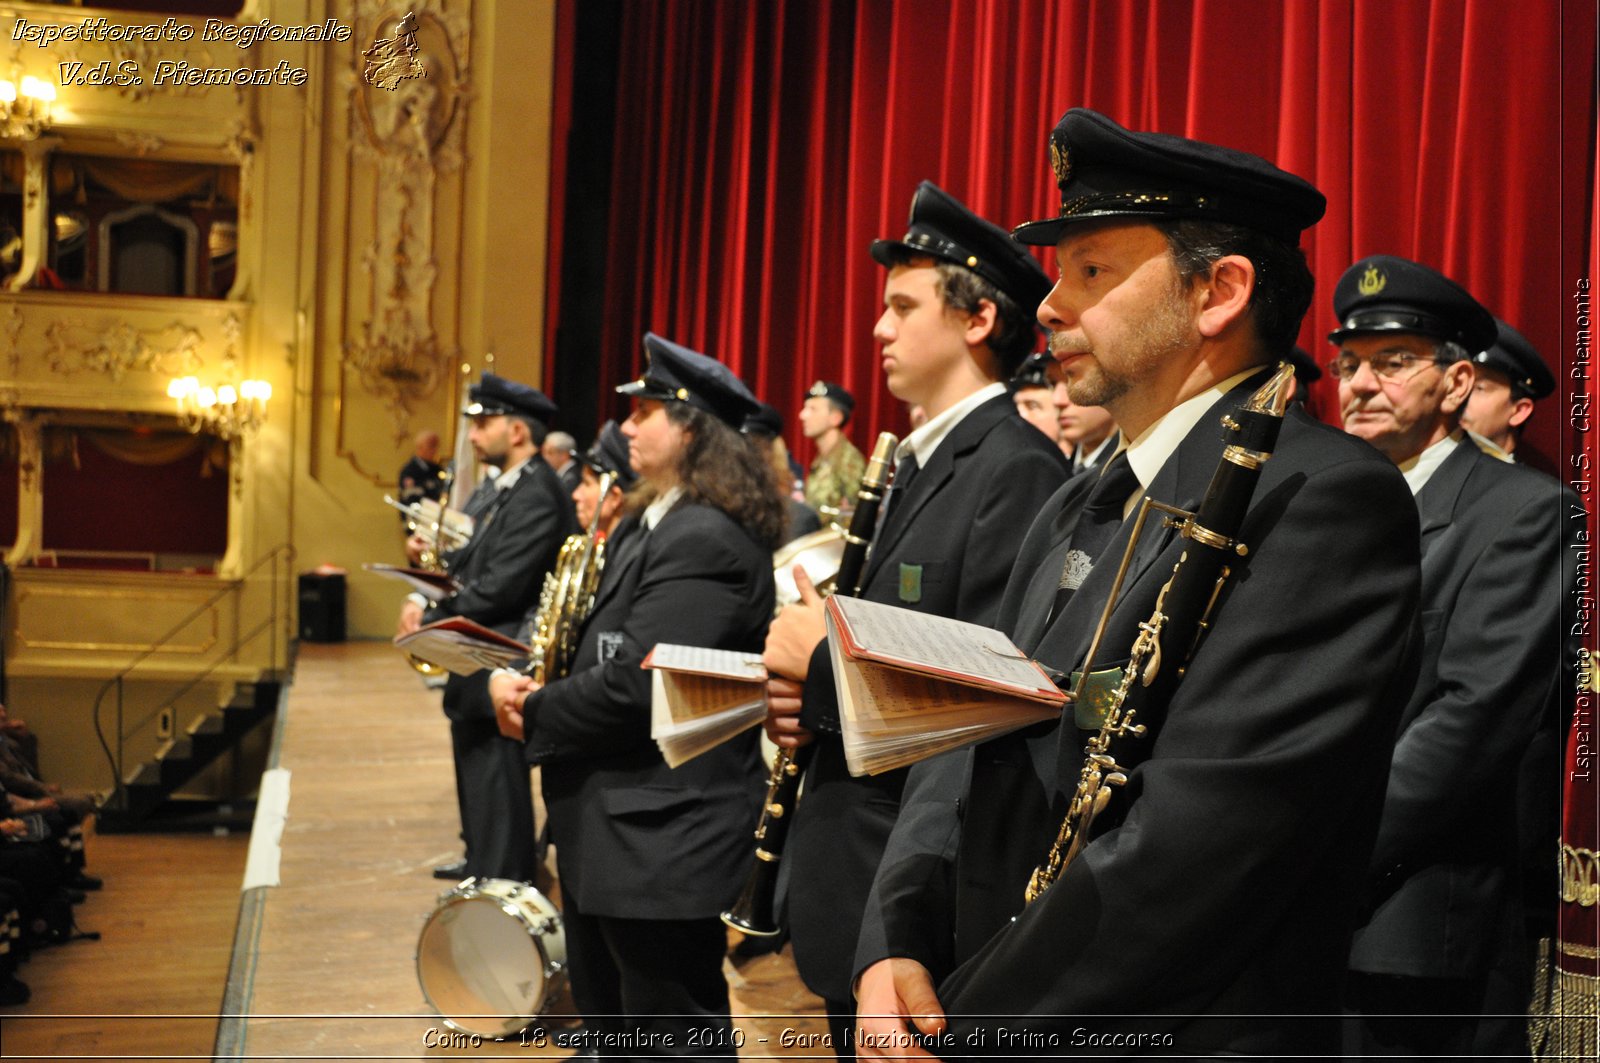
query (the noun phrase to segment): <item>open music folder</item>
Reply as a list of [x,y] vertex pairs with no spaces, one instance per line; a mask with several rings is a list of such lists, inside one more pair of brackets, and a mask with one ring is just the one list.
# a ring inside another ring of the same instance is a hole
[[419,593],[430,602],[437,602],[459,591],[459,585],[449,574],[416,568],[377,563],[365,563],[362,567],[366,571],[403,582]]
[[833,596],[827,601],[826,620],[847,764],[853,775],[870,775],[912,764],[929,756],[1059,716],[1068,699],[1041,666],[1022,653],[1003,632],[982,626],[856,598]]
[[766,714],[765,684],[767,676],[760,654],[658,643],[640,665],[652,671],[652,735],[669,767],[676,767],[741,732],[761,723]]
[[471,675],[481,670],[504,667],[515,661],[529,657],[533,652],[532,648],[472,620],[458,616],[444,618],[422,627],[410,634],[396,638],[393,645],[410,655],[459,675]]

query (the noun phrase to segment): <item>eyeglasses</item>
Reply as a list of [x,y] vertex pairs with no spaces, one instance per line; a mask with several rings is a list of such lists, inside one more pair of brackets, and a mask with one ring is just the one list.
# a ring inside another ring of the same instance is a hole
[[1365,360],[1350,352],[1342,352],[1327,364],[1331,373],[1338,380],[1350,380],[1358,373],[1363,362],[1369,366],[1374,375],[1383,380],[1396,381],[1407,379],[1424,366],[1444,364],[1437,355],[1424,355],[1411,352],[1388,352],[1376,354]]

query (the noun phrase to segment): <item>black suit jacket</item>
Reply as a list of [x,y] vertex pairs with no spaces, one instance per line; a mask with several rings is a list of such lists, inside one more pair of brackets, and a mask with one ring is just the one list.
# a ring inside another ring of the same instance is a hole
[[[1068,717],[918,765],[876,883],[857,967],[891,954],[919,959],[933,971],[956,1038],[950,1054],[1004,1052],[992,1036],[981,1047],[963,1039],[989,1024],[976,1016],[1025,1016],[1008,1024],[1068,1037],[1087,1015],[1138,1015],[1138,1019],[1089,1022],[1098,1032],[1172,1033],[1177,1050],[1330,1051],[1338,1039],[1332,1019],[1317,1028],[1258,1016],[1335,1013],[1355,904],[1375,829],[1399,701],[1414,678],[1418,565],[1416,512],[1399,472],[1369,446],[1291,409],[1238,537],[1247,544],[1158,731],[1133,756],[1143,756],[1083,852],[1041,899],[1024,907],[1023,889],[1058,832],[1090,736]],[[1046,623],[1062,552],[1093,481],[1078,476],[1063,489],[1029,530],[1001,608],[1001,624],[1043,663],[1065,671],[1080,667],[1117,566],[1097,565],[1059,616]],[[1123,661],[1183,548],[1170,529],[1158,528],[1138,546],[1095,667]],[[1219,462],[1218,417],[1244,400],[1259,377],[1224,397],[1197,424],[1147,487],[1149,497],[1194,510]],[[1128,520],[1102,557],[1119,558],[1132,528]],[[1138,1051],[1142,1043],[1131,1037],[1101,1050]]]
[[[544,576],[553,567],[564,539],[578,530],[573,504],[562,492],[558,477],[540,457],[531,458],[514,484],[494,496],[488,487],[480,500],[484,507],[475,514],[475,532],[465,547],[445,556],[450,571],[462,587],[457,593],[429,607],[423,618],[424,624],[449,616],[463,616],[515,638],[526,609],[537,600]],[[481,680],[474,684],[467,677],[452,675],[445,686],[444,709],[451,719],[493,720],[493,710]]]
[[[1468,441],[1458,444],[1415,497],[1421,518],[1423,659],[1421,673],[1403,711],[1372,868],[1371,915],[1352,943],[1351,967],[1359,971],[1427,977],[1465,977],[1485,973],[1500,950],[1520,938],[1517,805],[1514,800],[1519,766],[1537,727],[1556,716],[1561,684],[1562,546],[1569,505],[1558,482],[1544,474],[1489,457]],[[1554,841],[1545,854],[1554,863]]]
[[[978,406],[953,427],[902,497],[893,498],[864,574],[862,597],[983,624],[994,622],[1014,552],[1035,514],[1066,478],[1067,464],[1058,447],[1019,417],[1009,396],[1001,395]],[[897,814],[905,770],[857,779],[848,772],[838,731],[838,709],[831,661],[824,643],[813,654],[804,693],[804,718],[818,738],[786,848],[787,912],[797,965],[807,985],[830,1000],[849,1001],[859,920],[876,867]]]
[[775,602],[770,556],[720,509],[681,501],[647,535],[633,517],[626,520],[613,540],[593,609],[585,624],[570,676],[531,694],[524,707],[526,758],[539,765],[552,838],[557,850],[562,890],[588,915],[646,919],[682,919],[715,916],[733,902],[753,854],[753,833],[766,777],[755,731],[747,732],[674,769],[668,768],[650,736],[651,679],[639,664],[657,642],[759,652]]

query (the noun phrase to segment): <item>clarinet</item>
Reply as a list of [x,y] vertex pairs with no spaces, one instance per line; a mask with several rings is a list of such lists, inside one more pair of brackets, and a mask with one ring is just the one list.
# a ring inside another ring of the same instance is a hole
[[[771,937],[781,932],[774,913],[777,874],[801,780],[814,748],[810,744],[794,750],[780,749],[774,763],[755,833],[755,860],[733,907],[720,915],[728,927],[750,936]],[[867,556],[898,438],[891,432],[880,433],[865,471],[835,579],[835,593],[853,597],[858,595]]]
[[1079,781],[1054,844],[1027,884],[1025,899],[1031,904],[1054,883],[1086,845],[1094,820],[1109,804],[1115,788],[1126,784],[1128,769],[1117,762],[1132,755],[1122,747],[1155,726],[1208,626],[1209,617],[1231,573],[1229,557],[1247,555],[1248,547],[1234,538],[1245,518],[1264,462],[1270,458],[1281,427],[1294,371],[1288,363],[1280,363],[1276,373],[1238,410],[1222,419],[1224,447],[1221,458],[1198,511],[1191,513],[1145,499],[1113,589],[1107,601],[1073,695],[1080,698],[1146,515],[1153,507],[1180,519],[1173,523],[1187,543],[1133,645],[1130,660],[1109,698],[1103,727],[1087,741]]

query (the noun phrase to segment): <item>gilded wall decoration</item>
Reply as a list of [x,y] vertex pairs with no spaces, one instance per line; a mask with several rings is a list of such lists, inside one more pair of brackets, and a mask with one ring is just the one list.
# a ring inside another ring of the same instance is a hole
[[160,328],[138,328],[125,321],[117,321],[104,328],[59,318],[44,329],[48,368],[55,374],[69,374],[81,369],[103,373],[116,383],[130,370],[171,377],[192,374],[204,364],[200,351],[203,341],[200,332],[191,325],[176,321]]
[[[463,133],[468,98],[466,64],[470,22],[464,15],[444,12],[437,0],[421,0],[398,7],[368,1],[357,5],[357,45],[347,79],[351,114],[349,142],[352,163],[373,170],[375,191],[370,204],[372,237],[361,253],[360,264],[373,283],[366,313],[350,315],[357,331],[344,342],[345,368],[362,392],[380,401],[389,413],[396,444],[410,435],[410,417],[447,382],[460,357],[459,348],[436,335],[432,309],[438,277],[436,215],[440,177],[461,174],[464,164]],[[409,10],[425,76],[400,80],[390,89],[368,84],[360,75],[360,51],[371,40],[390,35]],[[340,424],[340,452],[345,452]]]
[[19,380],[22,372],[22,359],[20,339],[25,317],[16,303],[11,303],[4,312],[0,312],[0,335],[3,339],[6,351],[8,378],[13,381]]

